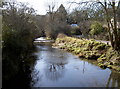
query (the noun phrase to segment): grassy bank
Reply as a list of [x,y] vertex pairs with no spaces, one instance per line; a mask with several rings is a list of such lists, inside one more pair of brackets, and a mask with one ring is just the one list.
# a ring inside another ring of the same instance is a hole
[[97,65],[103,68],[107,68],[107,67],[115,70],[120,72],[120,56],[119,52],[112,50],[111,46],[108,45],[104,43],[98,42],[94,40],[78,39],[70,37],[60,34],[53,45],[54,46],[55,46],[61,49],[65,50],[74,54],[80,57],[80,58],[84,58],[90,60],[95,60],[97,61]]

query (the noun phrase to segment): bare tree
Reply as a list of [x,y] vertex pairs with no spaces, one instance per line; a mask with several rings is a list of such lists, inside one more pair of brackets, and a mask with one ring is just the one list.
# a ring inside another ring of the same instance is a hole
[[59,35],[57,34],[61,32],[64,33],[68,34],[69,29],[68,31],[65,29],[68,29],[67,22],[67,13],[64,6],[61,4],[59,8],[55,11],[54,12],[55,5],[51,5],[51,7],[49,4],[49,11],[46,15],[46,21],[45,32],[47,37],[52,38],[56,38],[57,35]]
[[[101,6],[105,9],[104,10],[106,17],[105,18],[107,22],[109,35],[112,47],[116,50],[119,50],[120,48],[120,41],[119,32],[117,26],[117,11],[119,8],[120,0],[117,2],[114,1],[116,0],[107,0],[109,1],[105,0],[103,1],[105,2],[101,2],[100,0],[97,0],[99,4],[100,2]],[[108,10],[109,8],[107,7],[111,6],[113,14],[113,18],[111,19],[110,17],[111,13],[110,15]],[[117,6],[115,5],[118,4]]]
[[[120,40],[119,31],[117,27],[117,23],[118,19],[116,18],[119,16],[118,12],[119,14],[120,4],[120,0],[115,1],[117,0],[96,0],[94,1],[89,1],[76,3],[77,2],[72,2],[70,3],[74,3],[78,4],[81,8],[82,6],[82,9],[87,8],[91,8],[95,9],[95,11],[100,9],[101,7],[103,10],[103,12],[105,16],[104,17],[107,23],[108,30],[109,36],[109,38],[111,42],[111,44],[114,50],[120,50]],[[90,15],[89,16],[90,18]]]

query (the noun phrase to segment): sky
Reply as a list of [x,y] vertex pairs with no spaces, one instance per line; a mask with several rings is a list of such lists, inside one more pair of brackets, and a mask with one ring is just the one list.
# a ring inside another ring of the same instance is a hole
[[[51,2],[55,2],[53,4],[55,4],[55,9],[53,10],[57,10],[57,7],[58,9],[61,4],[63,4],[68,13],[69,12],[70,12],[74,9],[76,9],[74,8],[79,6],[76,4],[72,4],[69,2],[77,2],[77,3],[81,1],[85,2],[86,1],[97,1],[95,0],[16,0],[14,1],[29,3],[30,5],[31,6],[36,10],[37,14],[44,15],[45,15],[49,8],[48,9],[48,5],[50,5],[53,3]],[[102,1],[104,0],[99,0]],[[114,0],[117,1],[119,0]]]
[[[48,9],[48,5],[51,5],[53,1],[54,2],[53,4],[55,4],[55,6],[56,7],[55,10],[60,7],[59,6],[62,4],[64,5],[65,9],[67,9],[68,10],[68,8],[69,8],[69,11],[75,8],[76,6],[72,4],[71,7],[70,7],[70,5],[71,3],[68,2],[72,2],[75,1],[75,2],[79,2],[80,0],[17,0],[18,2],[26,2],[29,3],[34,9],[37,10],[37,14],[43,15],[46,14],[47,11]],[[69,7],[70,7],[70,8]]]

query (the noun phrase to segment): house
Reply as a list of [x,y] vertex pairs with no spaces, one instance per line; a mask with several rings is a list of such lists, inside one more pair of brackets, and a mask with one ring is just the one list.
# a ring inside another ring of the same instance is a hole
[[71,24],[71,27],[79,27],[78,24]]
[[[117,28],[120,29],[120,21],[118,19],[117,24]],[[112,17],[111,22],[113,25],[114,23],[114,19]]]

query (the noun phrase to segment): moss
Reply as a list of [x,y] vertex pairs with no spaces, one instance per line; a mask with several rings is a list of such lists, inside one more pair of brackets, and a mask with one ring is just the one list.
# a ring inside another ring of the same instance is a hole
[[107,60],[107,58],[105,54],[102,54],[97,60],[98,62],[103,63]]
[[79,47],[75,48],[73,48],[73,52],[76,54],[79,54],[81,52],[81,48]]
[[119,72],[120,72],[120,66],[111,66],[112,68],[113,69]]
[[78,54],[79,58],[85,58],[85,55],[81,52],[80,54],[79,52],[79,56]]
[[93,50],[104,50],[106,46],[106,44],[102,43],[99,44],[93,47]]
[[47,37],[46,38],[47,40],[51,40],[53,38]]
[[101,54],[97,53],[97,51],[89,51],[86,53],[86,57],[87,59],[91,59],[94,60],[92,59],[96,60],[101,56],[99,55]]
[[99,51],[96,51],[96,49],[92,50],[93,46],[96,45],[98,46],[99,44],[98,45],[99,42],[94,41],[96,40],[88,40],[82,39],[82,40],[70,37],[65,37],[63,38],[57,38],[55,43],[57,44],[61,44],[61,43],[64,45],[60,45],[59,48],[64,49],[75,54],[79,55],[79,57],[82,56],[83,58],[83,56],[88,59],[95,59],[95,60],[100,57],[101,54],[97,52]]
[[97,61],[102,63],[103,62],[106,60],[106,57],[102,57],[101,59],[101,57],[97,59]]
[[113,65],[120,65],[120,57],[117,57],[112,60],[111,61]]
[[112,65],[108,65],[107,67],[111,69],[112,69]]
[[99,63],[98,66],[104,69],[108,67],[107,66],[103,64]]

